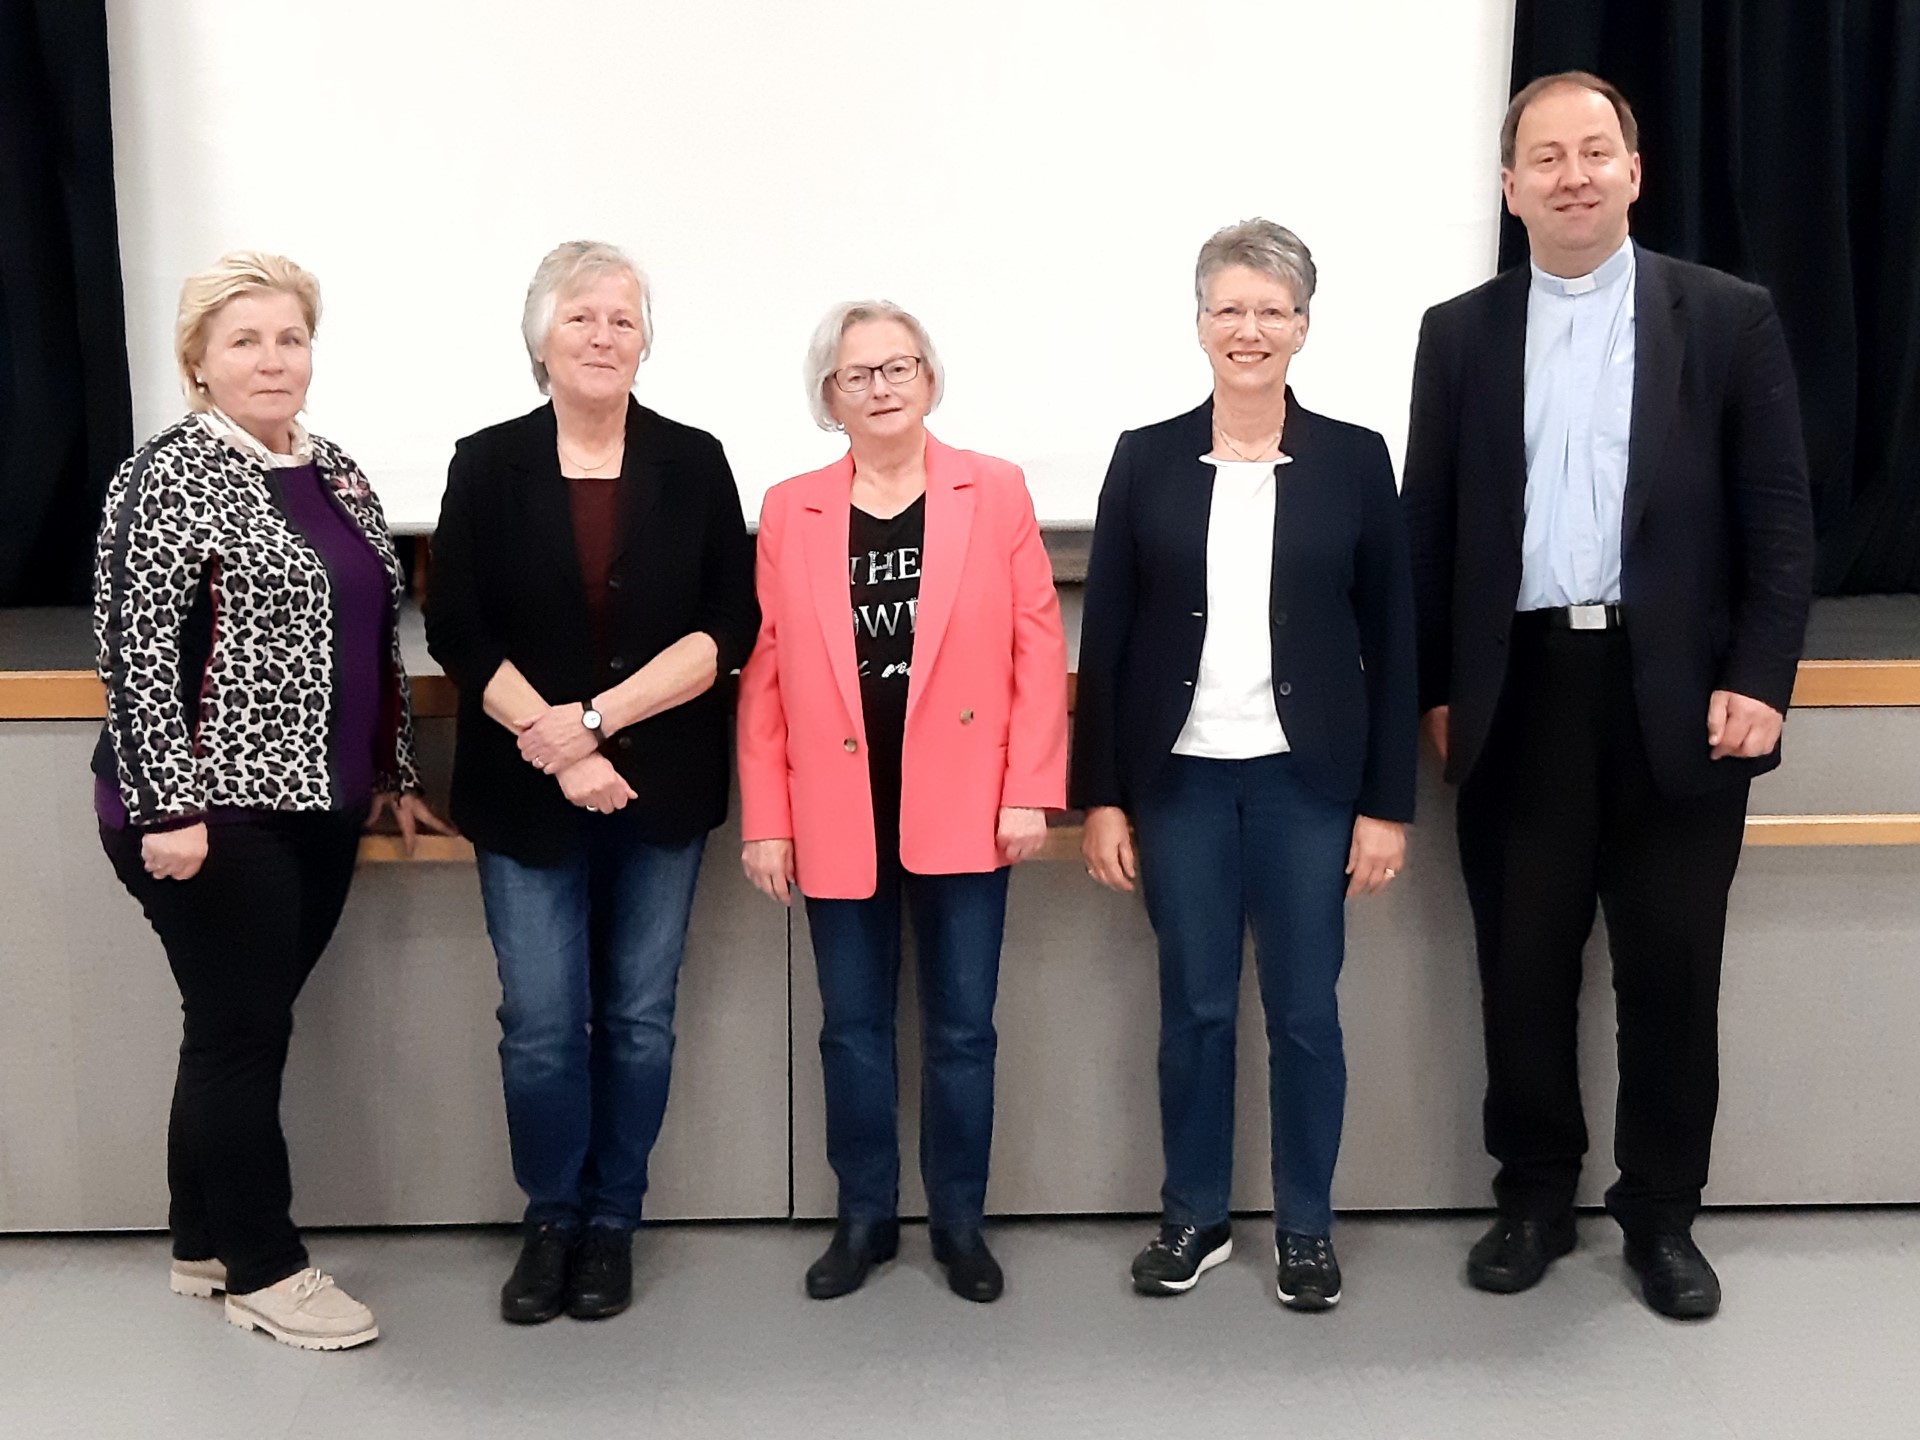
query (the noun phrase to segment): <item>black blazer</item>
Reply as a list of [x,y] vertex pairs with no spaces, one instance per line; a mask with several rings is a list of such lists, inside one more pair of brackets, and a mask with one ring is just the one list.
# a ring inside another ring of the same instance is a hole
[[[1278,467],[1273,568],[1268,593],[1276,709],[1303,774],[1316,789],[1373,817],[1404,822],[1413,818],[1416,746],[1414,625],[1406,543],[1388,453],[1379,434],[1308,412],[1289,393],[1282,447],[1293,463]],[[1173,749],[1191,707],[1205,632],[1207,539],[1214,469],[1200,459],[1212,446],[1212,400],[1183,416],[1121,435],[1101,491],[1084,600],[1069,803],[1131,807]]]
[[[1766,290],[1727,275],[1639,248],[1635,294],[1635,378],[1622,539],[1622,601],[1643,741],[1656,782],[1671,795],[1699,794],[1772,769],[1780,756],[1712,761],[1705,733],[1710,693],[1720,687],[1787,709],[1810,605],[1814,546],[1809,487],[1795,384],[1782,330]],[[1502,687],[1521,576],[1526,475],[1523,410],[1525,335],[1530,268],[1523,264],[1425,314],[1416,359],[1403,499],[1412,549],[1420,641],[1420,709],[1450,705],[1448,779],[1469,776],[1488,735]]]
[[[476,844],[530,864],[554,864],[571,853],[585,823],[628,825],[643,840],[671,844],[703,834],[723,821],[728,809],[730,675],[745,661],[760,618],[752,580],[753,554],[733,477],[718,441],[701,431],[675,423],[630,400],[617,510],[620,529],[609,574],[611,654],[596,658],[567,495],[555,454],[556,421],[551,405],[469,436],[456,444],[433,546],[426,612],[428,647],[458,687],[459,703],[451,818]],[[594,817],[567,802],[555,781],[521,759],[515,735],[483,712],[482,693],[501,663],[510,660],[549,703],[584,701],[618,683],[673,643],[696,630],[713,637],[719,681],[704,694],[611,736],[603,748],[639,796],[614,817]]]

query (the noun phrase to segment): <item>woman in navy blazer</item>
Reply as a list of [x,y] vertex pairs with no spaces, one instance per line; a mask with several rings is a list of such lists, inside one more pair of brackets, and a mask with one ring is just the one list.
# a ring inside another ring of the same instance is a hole
[[1181,1293],[1228,1256],[1236,1001],[1244,931],[1251,922],[1269,1039],[1278,1296],[1291,1309],[1325,1309],[1340,1299],[1341,1277],[1330,1241],[1330,1190],[1344,1110],[1345,1068],[1335,989],[1344,951],[1344,897],[1377,892],[1396,876],[1414,803],[1417,714],[1413,608],[1408,557],[1389,457],[1379,434],[1305,411],[1285,384],[1288,364],[1305,340],[1316,271],[1307,248],[1283,227],[1258,219],[1220,231],[1202,248],[1196,273],[1199,337],[1215,374],[1213,396],[1195,411],[1121,436],[1102,489],[1085,596],[1069,802],[1087,809],[1084,850],[1090,876],[1119,891],[1133,889],[1136,840],[1160,956],[1163,1226],[1132,1266],[1140,1292]]

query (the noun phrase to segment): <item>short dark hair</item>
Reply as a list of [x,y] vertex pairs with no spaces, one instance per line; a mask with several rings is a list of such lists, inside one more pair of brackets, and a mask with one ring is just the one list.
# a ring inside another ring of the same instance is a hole
[[1548,91],[1561,88],[1580,88],[1600,94],[1610,102],[1616,114],[1628,154],[1638,151],[1637,124],[1631,106],[1620,90],[1608,81],[1589,72],[1576,70],[1557,73],[1534,79],[1514,96],[1506,112],[1500,131],[1500,164],[1505,169],[1514,168],[1517,132],[1523,112],[1537,99]]

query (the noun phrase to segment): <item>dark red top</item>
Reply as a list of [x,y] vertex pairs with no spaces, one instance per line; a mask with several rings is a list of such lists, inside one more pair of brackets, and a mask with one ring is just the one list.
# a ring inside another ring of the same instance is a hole
[[613,555],[617,518],[618,481],[613,479],[566,477],[573,530],[596,655],[603,663],[610,651],[610,590],[608,582]]

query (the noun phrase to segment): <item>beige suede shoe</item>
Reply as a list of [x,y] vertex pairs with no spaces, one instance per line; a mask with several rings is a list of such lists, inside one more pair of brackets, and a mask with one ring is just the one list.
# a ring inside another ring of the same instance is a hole
[[227,1288],[227,1272],[224,1263],[217,1259],[186,1261],[176,1259],[170,1264],[169,1287],[176,1294],[200,1298],[210,1298],[218,1294],[224,1294]]
[[228,1322],[243,1329],[261,1329],[275,1339],[295,1347],[316,1350],[341,1350],[373,1341],[379,1333],[370,1309],[336,1286],[332,1278],[311,1267],[268,1287],[241,1295],[227,1293],[224,1312]]

